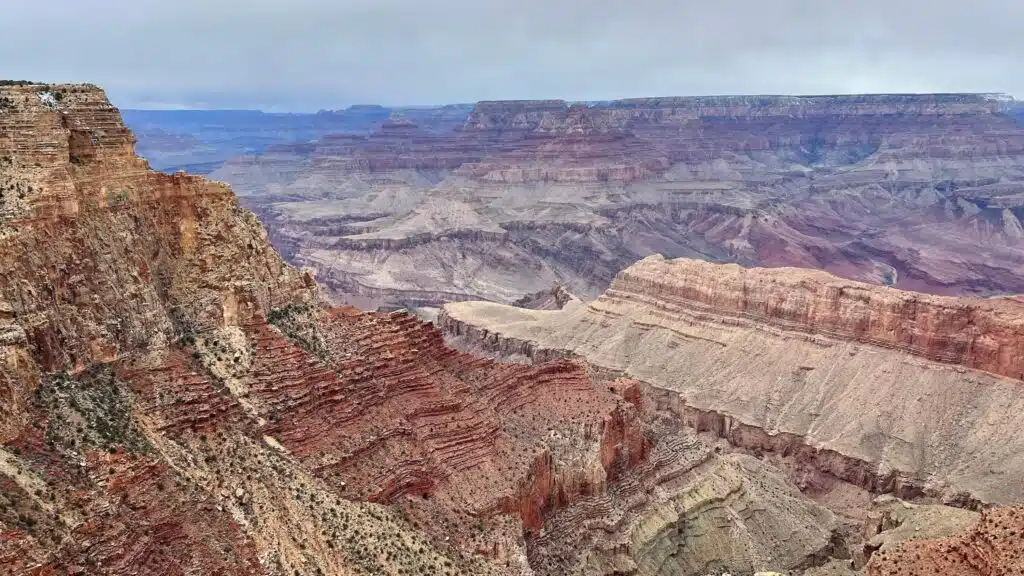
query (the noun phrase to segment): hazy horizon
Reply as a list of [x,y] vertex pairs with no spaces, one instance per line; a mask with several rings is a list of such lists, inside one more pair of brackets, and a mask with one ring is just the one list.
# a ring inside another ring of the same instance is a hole
[[[1016,103],[1024,104],[1024,100],[1017,99],[1015,95],[1003,92],[866,92],[860,93],[826,94],[711,94],[669,95],[663,94],[644,96],[633,96],[612,100],[575,101],[562,98],[532,99],[523,99],[527,101],[563,101],[570,104],[596,104],[641,98],[681,98],[748,97],[754,98],[789,97],[802,98],[876,95],[897,96],[930,95],[979,95],[1008,96]],[[384,108],[407,109],[427,109],[445,106],[474,106],[483,100],[474,102],[451,102],[432,104],[381,104],[369,102],[359,102],[333,108],[323,108],[316,110],[295,110],[285,111],[254,108],[173,107],[157,108],[144,108],[119,106],[120,110],[135,112],[241,112],[286,115],[292,114],[301,115],[316,114],[320,112],[335,112],[362,106],[379,106]]]
[[1002,92],[1024,96],[1024,77],[1018,72],[1024,49],[1024,3],[1014,0],[978,0],[972,3],[913,0],[838,0],[834,2],[729,0],[713,3],[636,0],[626,3],[603,0],[526,0],[514,3],[491,0],[437,0],[427,3],[408,0],[252,0],[151,0],[147,1],[7,0],[0,26],[0,69],[6,77],[56,82],[92,82],[105,88],[116,105],[128,109],[245,109],[278,112],[311,112],[362,103],[425,106],[486,100],[547,99],[602,101],[631,97],[684,95]]

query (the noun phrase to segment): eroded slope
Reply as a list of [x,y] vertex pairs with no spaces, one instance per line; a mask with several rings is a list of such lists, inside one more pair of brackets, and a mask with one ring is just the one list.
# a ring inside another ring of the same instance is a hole
[[873,490],[923,491],[951,499],[1009,504],[1024,501],[1021,483],[1016,481],[1024,471],[1020,442],[1024,437],[1024,396],[1020,379],[1024,304],[1019,299],[965,300],[927,296],[850,282],[819,272],[790,269],[768,270],[650,257],[621,273],[606,294],[589,304],[571,303],[562,311],[532,311],[485,303],[448,304],[439,319],[446,331],[468,345],[522,358],[579,357],[594,365],[634,377],[671,393],[680,416],[696,428],[713,431],[742,445],[778,450],[788,446],[837,476]]
[[[225,187],[193,177],[156,174],[132,153],[133,138],[101,91],[91,86],[22,85],[2,88],[0,144],[5,192],[0,233],[2,346],[3,538],[0,543],[6,569],[106,573],[339,573],[420,571],[477,573],[517,571],[505,563],[522,540],[522,523],[537,523],[553,504],[543,495],[556,488],[567,500],[588,487],[571,483],[576,476],[597,484],[605,479],[601,457],[566,463],[566,481],[532,482],[541,424],[503,427],[491,396],[506,398],[527,414],[550,393],[577,400],[563,413],[588,433],[581,443],[601,445],[604,418],[617,410],[613,396],[572,365],[504,371],[444,349],[438,335],[408,317],[364,317],[321,311],[312,277],[285,264],[270,247],[262,228]],[[627,462],[643,456],[643,437],[605,448],[609,458],[636,449]],[[410,510],[364,503],[413,501]],[[622,417],[623,438],[633,423]],[[294,315],[308,316],[300,330]],[[489,531],[468,529],[486,521]]]
[[[641,566],[645,558],[682,542],[672,529],[643,532],[672,510],[677,522],[702,522],[708,497],[740,512],[765,480],[784,486],[784,473],[770,465],[727,457],[653,408],[634,382],[589,372],[583,365],[565,360],[534,366],[499,364],[448,349],[437,330],[406,314],[373,314],[322,305],[312,274],[289,266],[272,250],[262,227],[225,187],[195,177],[154,173],[133,153],[133,138],[99,88],[86,85],[0,85],[0,313],[0,572],[16,574],[555,574],[562,560],[601,574],[634,557],[638,574],[657,573]],[[723,560],[725,567],[797,565],[821,553],[834,534],[828,511],[788,489],[772,510],[802,536],[771,559],[739,549]],[[636,543],[578,565],[579,541],[541,541],[557,514],[606,499],[617,503],[608,510],[589,508],[588,518],[619,523]],[[770,550],[757,515],[737,517],[737,527],[751,527],[748,550]]]
[[588,105],[551,101],[479,102],[460,130],[435,135],[409,122],[391,122],[373,134],[332,136],[308,145],[279,147],[260,156],[235,159],[213,175],[231,183],[268,226],[274,243],[290,261],[314,267],[333,297],[365,308],[435,306],[450,301],[481,300],[509,303],[559,282],[586,299],[598,296],[620,270],[653,253],[754,265],[814,267],[853,279],[931,293],[984,295],[1024,292],[1024,206],[1019,188],[1024,175],[1024,133],[999,95],[937,94],[788,97],[647,98]]

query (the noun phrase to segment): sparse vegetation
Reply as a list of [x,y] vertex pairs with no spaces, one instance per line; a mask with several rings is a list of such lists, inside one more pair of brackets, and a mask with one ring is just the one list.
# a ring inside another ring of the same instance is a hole
[[[11,209],[12,206],[16,207],[20,202],[24,200],[28,194],[34,191],[34,188],[22,182],[9,180],[0,179],[0,210],[5,209]],[[0,159],[0,169],[10,166],[2,159]]]
[[45,436],[48,444],[65,450],[77,452],[92,447],[115,453],[120,445],[135,452],[148,452],[150,447],[148,442],[137,428],[132,418],[130,394],[125,384],[117,380],[111,368],[105,364],[93,368],[76,378],[63,373],[57,373],[46,377],[34,393],[34,403],[47,412]]
[[290,304],[284,307],[271,310],[267,318],[268,322],[282,332],[287,338],[306,351],[324,359],[328,354],[328,350],[322,334],[314,318],[315,307],[309,304]]
[[129,196],[127,191],[118,189],[116,189],[107,191],[107,201],[110,206],[119,206],[128,202]]
[[883,281],[884,285],[889,286],[895,285],[896,281],[896,274],[894,270],[888,267],[883,274]]

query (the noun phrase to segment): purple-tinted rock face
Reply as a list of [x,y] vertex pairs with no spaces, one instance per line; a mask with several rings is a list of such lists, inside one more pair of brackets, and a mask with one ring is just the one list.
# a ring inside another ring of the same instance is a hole
[[1014,102],[1001,95],[935,94],[928,95],[750,96],[636,99],[577,105],[558,100],[479,102],[460,127],[447,133],[427,130],[411,117],[390,121],[372,134],[325,138],[310,145],[282,147],[262,156],[235,159],[214,175],[233,184],[265,221],[276,244],[295,261],[321,269],[323,279],[340,299],[364,305],[399,306],[478,298],[510,302],[560,282],[583,297],[599,294],[618,270],[651,253],[771,266],[790,265],[818,268],[858,280],[944,294],[986,294],[1024,291],[1024,131],[1013,116]]

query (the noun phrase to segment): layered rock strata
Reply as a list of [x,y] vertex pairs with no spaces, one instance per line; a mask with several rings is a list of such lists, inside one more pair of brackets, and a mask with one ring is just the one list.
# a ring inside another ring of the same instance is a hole
[[[643,559],[661,557],[677,538],[671,528],[653,530],[664,510],[677,514],[663,522],[723,523],[728,518],[703,519],[709,503],[723,498],[733,510],[744,511],[765,482],[783,486],[785,474],[771,465],[723,456],[685,430],[663,424],[634,381],[603,376],[566,359],[536,366],[500,364],[446,348],[439,331],[404,313],[367,313],[322,305],[312,273],[290,267],[271,249],[265,231],[224,186],[190,176],[157,174],[133,153],[133,138],[100,89],[89,85],[0,85],[0,268],[0,496],[0,572],[18,574],[529,574],[573,556],[559,544],[531,548],[563,510],[623,494],[639,527],[634,544],[598,555],[596,574],[637,557],[637,574],[656,573],[641,566]],[[833,534],[827,511],[791,490],[771,509],[799,534],[776,560],[790,567],[820,553]],[[769,550],[763,517],[752,512],[735,525],[750,528],[749,550]],[[734,549],[726,566],[762,566],[773,560]],[[658,499],[644,492],[657,485]]]
[[439,135],[407,122],[389,123],[370,135],[343,135],[236,159],[213,174],[232,184],[269,228],[272,240],[289,261],[314,267],[333,298],[367,308],[421,307],[468,299],[510,303],[560,282],[585,299],[598,296],[621,269],[652,253],[734,262],[747,266],[796,266],[822,269],[853,280],[939,294],[980,296],[1024,292],[1024,202],[1019,191],[1024,177],[1024,133],[999,95],[938,94],[801,97],[646,98],[584,105],[553,101],[480,102],[459,129]]
[[650,257],[621,273],[604,296],[588,304],[574,303],[559,311],[533,311],[486,303],[459,303],[446,305],[438,321],[455,342],[524,360],[576,356],[595,366],[633,377],[661,389],[679,417],[698,429],[711,431],[749,449],[797,454],[828,474],[875,491],[896,491],[906,496],[928,494],[952,501],[1011,504],[1024,501],[1018,478],[1024,471],[1019,440],[1024,437],[1021,373],[1024,302],[1019,299],[966,300],[928,296],[847,281],[821,272],[791,269],[743,269],[737,266]]

